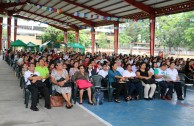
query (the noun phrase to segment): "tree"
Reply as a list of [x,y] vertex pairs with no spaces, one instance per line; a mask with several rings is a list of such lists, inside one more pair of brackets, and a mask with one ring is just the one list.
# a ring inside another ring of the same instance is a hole
[[42,36],[42,43],[44,43],[50,41],[56,43],[56,42],[60,42],[61,40],[60,41],[61,37],[60,39],[59,35],[61,31],[55,28],[51,27],[48,27],[44,30],[46,31]]

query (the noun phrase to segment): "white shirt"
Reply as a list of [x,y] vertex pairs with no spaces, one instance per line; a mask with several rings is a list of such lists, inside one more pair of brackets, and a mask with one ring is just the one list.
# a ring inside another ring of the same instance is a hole
[[152,74],[153,76],[154,74],[154,70],[155,69],[151,68],[149,70]]
[[136,66],[134,65],[132,66],[132,70],[135,74],[137,70],[138,70]]
[[123,74],[121,75],[124,77],[136,77],[136,76],[135,72],[131,71],[133,72],[129,72],[128,70],[124,70]]
[[102,69],[103,70],[101,70],[97,73],[105,78],[108,74],[108,70],[106,71]]
[[24,78],[26,83],[26,85],[31,85],[30,79],[29,81],[28,78],[33,76],[34,75],[40,76],[41,75],[37,72],[36,71],[33,73],[28,70],[28,72],[27,70],[24,74]]
[[167,70],[167,75],[171,80],[176,81],[177,79],[178,73],[177,69],[173,69],[173,70],[169,68]]
[[[157,75],[163,75],[167,76],[167,71],[165,70],[166,71],[161,70],[163,69],[157,68],[155,69],[154,70],[154,74]],[[164,78],[163,78],[154,79],[158,82],[163,81],[166,79]]]
[[129,60],[128,63],[132,65],[133,63],[133,59],[131,60]]
[[121,75],[124,71],[125,70],[121,67],[117,67],[117,71],[121,72],[120,73]]
[[158,63],[157,61],[157,65],[159,68],[161,63],[159,61]]

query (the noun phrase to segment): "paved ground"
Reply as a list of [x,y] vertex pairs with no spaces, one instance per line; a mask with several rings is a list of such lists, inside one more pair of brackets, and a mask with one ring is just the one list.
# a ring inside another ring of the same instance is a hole
[[106,125],[100,121],[77,105],[74,105],[73,109],[67,110],[65,107],[53,108],[50,110],[45,109],[44,106],[43,100],[40,100],[40,104],[39,102],[38,107],[41,111],[36,112],[29,110],[31,109],[26,109],[23,102],[24,102],[23,95],[22,91],[19,86],[19,80],[15,77],[14,73],[10,67],[3,61],[2,61],[0,57],[0,126],[53,126],[104,126]]

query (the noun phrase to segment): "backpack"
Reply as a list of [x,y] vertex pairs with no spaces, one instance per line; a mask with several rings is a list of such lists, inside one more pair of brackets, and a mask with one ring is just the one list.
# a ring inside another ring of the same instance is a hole
[[93,101],[95,105],[102,105],[103,104],[104,96],[104,91],[103,93],[100,89],[96,89],[93,95]]

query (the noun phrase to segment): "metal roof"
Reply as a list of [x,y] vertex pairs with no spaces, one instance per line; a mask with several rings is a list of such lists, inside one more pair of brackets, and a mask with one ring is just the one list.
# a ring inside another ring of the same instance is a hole
[[[47,22],[50,25],[65,31],[68,30],[76,30],[83,29],[78,26],[92,26],[96,27],[100,26],[109,25],[114,23],[114,21],[110,21],[98,19],[92,19],[79,17],[74,15],[75,11],[76,12],[87,14],[94,14],[103,16],[112,17],[132,19],[143,19],[148,18],[152,15],[160,16],[165,15],[182,12],[189,11],[194,9],[194,0],[22,0],[18,3],[7,3],[6,0],[0,0],[1,7],[6,8],[3,10],[9,14],[13,14],[17,17],[25,19],[34,20],[43,22]],[[37,8],[39,5],[43,7],[51,7],[56,9],[60,9],[63,11],[60,13],[58,13],[46,10],[42,8]]]

